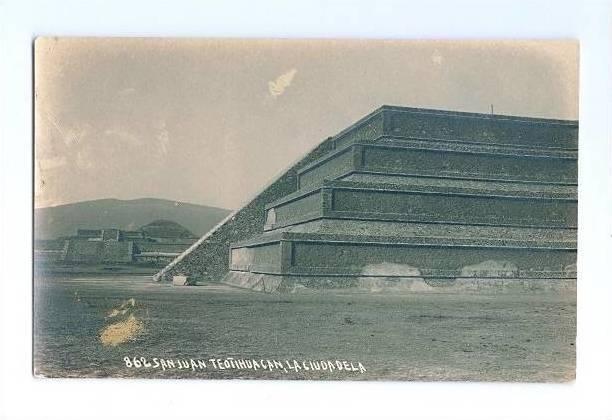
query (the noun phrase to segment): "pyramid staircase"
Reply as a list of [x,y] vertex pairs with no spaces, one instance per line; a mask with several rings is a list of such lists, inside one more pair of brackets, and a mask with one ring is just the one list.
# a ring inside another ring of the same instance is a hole
[[544,280],[562,282],[576,279],[577,180],[577,149],[578,127],[577,122],[384,106],[335,137],[333,150],[297,170],[297,191],[265,205],[263,233],[230,245],[229,272],[223,281],[234,285],[268,291],[290,289],[300,285],[317,288],[356,286],[365,279],[381,278],[393,282],[417,279],[431,287],[470,282],[535,284]]

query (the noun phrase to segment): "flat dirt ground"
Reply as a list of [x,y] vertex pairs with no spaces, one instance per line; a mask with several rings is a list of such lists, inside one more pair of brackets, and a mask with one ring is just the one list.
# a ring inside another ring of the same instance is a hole
[[[148,277],[71,277],[35,278],[34,372],[39,376],[56,377],[222,378],[359,380],[494,381],[553,382],[573,380],[575,375],[576,293],[563,294],[548,292],[513,294],[448,294],[374,293],[331,290],[279,295],[272,295],[215,285],[192,287],[174,287],[168,284],[152,283]],[[209,359],[276,360],[285,367],[273,369],[214,369]],[[345,361],[362,364],[366,371],[285,369],[294,362],[300,363]],[[153,366],[154,358],[166,360],[204,360],[207,368],[185,368]],[[129,367],[124,358],[142,358],[152,366]]]

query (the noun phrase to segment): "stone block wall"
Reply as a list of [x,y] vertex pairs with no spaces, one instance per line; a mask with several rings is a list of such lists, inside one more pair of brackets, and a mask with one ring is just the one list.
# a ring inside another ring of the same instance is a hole
[[575,278],[575,250],[567,248],[549,248],[500,246],[488,247],[484,245],[474,252],[474,245],[417,245],[413,243],[386,243],[338,241],[333,243],[311,239],[307,241],[287,239],[249,247],[232,248],[231,270],[270,275],[325,276],[339,276],[345,279],[357,276],[418,277],[455,279],[461,277],[506,278]]
[[464,268],[487,261],[511,261],[521,272],[511,273],[518,277],[530,277],[526,274],[535,269],[531,276],[537,276],[539,272],[548,272],[559,275],[575,262],[575,250],[512,248],[483,248],[475,252],[471,248],[463,247],[434,246],[426,247],[409,247],[399,244],[394,246],[379,244],[294,242],[291,272],[307,274],[361,274],[368,265],[388,263],[399,264],[419,268],[421,275],[429,274],[435,276],[446,274],[451,277],[457,277]]
[[575,159],[528,156],[507,156],[491,154],[487,155],[461,152],[444,152],[429,150],[419,150],[368,146],[364,148],[363,161],[363,169],[367,170],[399,173],[430,174],[444,176],[458,175],[465,177],[499,179],[532,180],[554,182],[571,182],[577,178],[577,168]]
[[443,222],[482,223],[505,225],[523,225],[571,227],[577,225],[577,202],[573,200],[546,200],[534,198],[524,198],[484,196],[472,196],[456,194],[438,194],[391,191],[347,190],[339,189],[333,191],[333,211],[355,214],[367,213],[379,215],[381,219],[386,215],[403,215],[407,219],[424,217],[430,221]]

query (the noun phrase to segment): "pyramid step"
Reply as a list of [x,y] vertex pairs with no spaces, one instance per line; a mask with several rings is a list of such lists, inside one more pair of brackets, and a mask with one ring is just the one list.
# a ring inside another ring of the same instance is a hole
[[381,145],[440,151],[471,153],[495,154],[515,156],[520,156],[539,155],[563,158],[577,158],[577,149],[552,148],[535,145],[495,144],[472,141],[440,139],[417,137],[407,137],[388,135],[384,135],[374,141],[357,142],[356,144],[377,144]]
[[460,189],[466,192],[486,192],[497,195],[528,194],[535,196],[568,198],[577,199],[577,187],[573,185],[554,184],[507,181],[489,181],[470,179],[461,179],[441,177],[432,177],[404,175],[390,175],[385,173],[369,172],[354,172],[339,179],[341,181],[347,181],[359,184],[378,186],[388,185],[410,187],[425,187],[449,189]]
[[290,195],[266,206],[266,219],[264,230],[270,230],[319,218],[404,221],[411,222],[472,224],[507,226],[560,227],[575,227],[577,223],[577,199],[571,194],[547,194],[524,191],[517,191],[502,193],[493,193],[487,190],[425,186],[409,186],[384,184],[372,185],[343,181],[326,181],[321,188]]
[[575,244],[529,241],[462,239],[420,237],[398,240],[378,236],[360,237],[345,235],[300,234],[283,232],[275,235],[264,235],[246,242],[232,244],[230,252],[230,267],[231,271],[279,275],[334,276],[394,275],[385,272],[384,267],[394,265],[398,277],[448,277],[453,278],[470,276],[491,277],[538,278],[575,278],[575,265],[576,251]]
[[399,142],[391,142],[381,139],[375,143],[354,143],[342,149],[333,151],[304,167],[298,171],[298,188],[306,189],[319,185],[323,180],[339,178],[353,172],[369,172],[464,179],[474,179],[546,183],[577,184],[577,151],[561,151],[533,148],[520,149],[515,147],[504,147],[489,145],[482,145],[439,143],[428,141],[406,140]]
[[478,114],[461,112],[385,106],[381,109],[384,115],[383,130],[384,134],[406,137],[419,137],[431,139],[476,142],[483,144],[508,144],[529,147],[534,146],[561,149],[577,149],[578,137],[578,123],[574,121],[568,121],[510,116]]
[[561,150],[576,150],[578,141],[578,122],[574,121],[535,118],[450,111],[392,106],[385,105],[355,123],[333,138],[338,147],[365,140],[375,140],[383,136],[394,136],[400,138],[421,138],[440,141],[472,143],[476,144],[509,145],[523,147],[540,147]]
[[331,235],[349,235],[365,237],[373,235],[401,240],[417,237],[455,238],[461,239],[470,238],[476,238],[484,240],[492,240],[503,238],[516,241],[528,239],[542,244],[560,242],[567,243],[575,248],[577,237],[577,229],[498,226],[450,224],[438,223],[423,223],[392,221],[342,219],[330,219],[322,218],[274,230],[266,231],[265,236],[280,232],[297,233],[307,233]]

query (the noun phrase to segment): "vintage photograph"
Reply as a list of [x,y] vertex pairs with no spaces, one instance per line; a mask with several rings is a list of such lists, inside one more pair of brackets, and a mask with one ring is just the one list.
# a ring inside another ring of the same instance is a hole
[[102,38],[40,37],[34,43],[34,180],[33,373],[36,378],[135,378],[537,382],[572,382],[576,375],[576,333],[579,44],[576,40],[458,40]]

